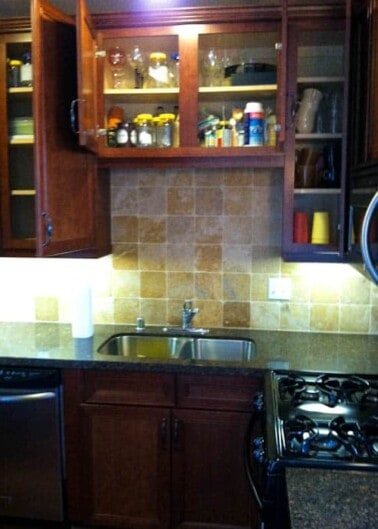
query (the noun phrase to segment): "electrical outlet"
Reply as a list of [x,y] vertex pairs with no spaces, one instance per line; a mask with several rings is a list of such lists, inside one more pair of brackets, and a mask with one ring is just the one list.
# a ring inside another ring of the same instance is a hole
[[291,300],[291,294],[292,282],[290,278],[269,278],[269,291],[268,296],[270,300]]

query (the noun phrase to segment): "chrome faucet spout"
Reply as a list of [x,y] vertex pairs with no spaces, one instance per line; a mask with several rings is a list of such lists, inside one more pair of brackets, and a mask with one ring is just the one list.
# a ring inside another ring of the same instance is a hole
[[188,300],[185,300],[182,311],[182,328],[185,329],[190,329],[191,327],[191,323],[195,315],[199,312],[199,308],[193,308],[193,306],[192,301]]

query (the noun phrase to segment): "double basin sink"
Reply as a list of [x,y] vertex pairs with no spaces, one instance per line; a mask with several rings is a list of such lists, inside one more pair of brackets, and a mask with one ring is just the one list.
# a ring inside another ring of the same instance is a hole
[[122,357],[126,359],[149,359],[178,360],[182,361],[187,360],[198,360],[232,362],[247,362],[253,359],[255,355],[255,345],[252,339],[207,337],[197,336],[173,336],[151,335],[118,334],[110,337],[99,347],[98,353],[104,355],[115,356]]

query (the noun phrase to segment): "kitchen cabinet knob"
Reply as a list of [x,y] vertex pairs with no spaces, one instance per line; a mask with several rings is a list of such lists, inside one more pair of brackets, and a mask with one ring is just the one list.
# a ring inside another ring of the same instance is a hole
[[77,116],[77,110],[79,102],[81,102],[84,100],[76,99],[71,102],[70,109],[70,119],[71,129],[75,134],[79,134],[79,130],[77,126],[78,121]]
[[173,429],[173,444],[175,448],[177,448],[179,443],[180,424],[180,421],[177,419],[174,420]]

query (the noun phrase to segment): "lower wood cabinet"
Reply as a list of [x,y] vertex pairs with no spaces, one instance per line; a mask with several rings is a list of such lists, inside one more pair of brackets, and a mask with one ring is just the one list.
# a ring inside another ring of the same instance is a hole
[[70,520],[107,527],[151,529],[180,528],[190,529],[255,527],[255,521],[243,466],[243,441],[250,415],[252,397],[261,383],[258,377],[199,376],[121,372],[89,371],[65,371],[65,380],[70,393],[65,392],[66,423],[70,427],[66,430],[68,507]]

